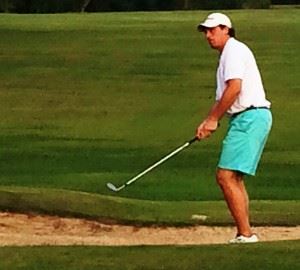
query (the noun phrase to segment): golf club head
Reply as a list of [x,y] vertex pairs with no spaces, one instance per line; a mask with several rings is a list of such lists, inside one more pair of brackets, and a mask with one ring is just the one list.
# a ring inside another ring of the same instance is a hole
[[119,191],[125,187],[125,185],[122,186],[118,188],[113,184],[112,183],[108,183],[106,184],[109,189],[115,192],[118,192]]

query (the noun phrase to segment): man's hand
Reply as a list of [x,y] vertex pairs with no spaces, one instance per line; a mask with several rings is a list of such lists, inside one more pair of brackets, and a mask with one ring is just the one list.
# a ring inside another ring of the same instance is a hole
[[208,116],[199,126],[196,131],[196,137],[199,139],[207,138],[216,130],[218,126],[218,122],[232,105],[235,101],[240,93],[242,84],[242,79],[232,79],[227,81],[226,82],[226,87],[220,100],[216,101],[210,110]]
[[200,124],[196,131],[196,137],[200,139],[208,138],[218,127],[218,122],[216,119],[208,118],[207,118]]

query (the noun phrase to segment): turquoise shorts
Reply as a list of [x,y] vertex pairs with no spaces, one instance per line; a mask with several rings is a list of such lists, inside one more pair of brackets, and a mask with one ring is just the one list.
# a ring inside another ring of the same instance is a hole
[[269,109],[258,108],[246,111],[230,118],[229,127],[228,131],[223,143],[220,159],[218,165],[219,168],[238,171],[244,174],[255,175],[256,170],[268,136],[272,125],[272,115]]

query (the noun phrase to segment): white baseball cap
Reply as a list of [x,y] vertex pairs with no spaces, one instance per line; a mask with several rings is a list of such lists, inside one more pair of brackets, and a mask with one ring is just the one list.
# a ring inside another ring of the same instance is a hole
[[230,19],[229,18],[229,17],[224,14],[220,13],[210,13],[204,22],[198,25],[198,30],[202,32],[205,28],[211,28],[216,27],[220,25],[227,26],[228,28],[232,28],[232,24]]

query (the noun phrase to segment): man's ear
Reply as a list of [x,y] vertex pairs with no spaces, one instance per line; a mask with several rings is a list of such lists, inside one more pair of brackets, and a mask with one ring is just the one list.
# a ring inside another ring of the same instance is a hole
[[224,28],[226,34],[229,35],[229,30],[230,30],[226,25]]
[[221,30],[225,32],[225,34],[229,35],[229,33],[230,29],[226,26],[220,25]]

